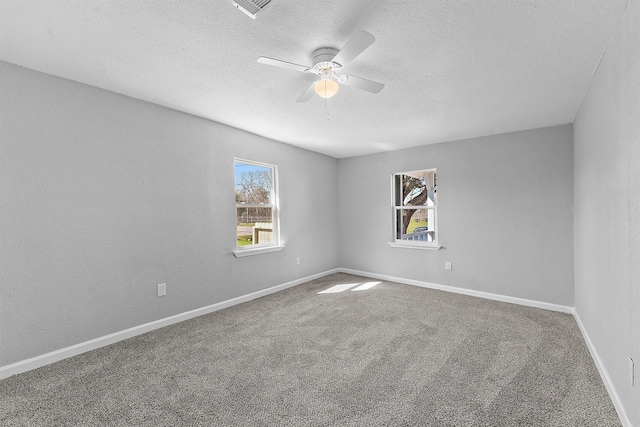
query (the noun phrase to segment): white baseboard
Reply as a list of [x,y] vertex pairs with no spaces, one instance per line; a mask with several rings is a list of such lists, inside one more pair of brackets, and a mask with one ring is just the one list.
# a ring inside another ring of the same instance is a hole
[[477,297],[492,300],[510,303],[526,306],[544,309],[552,311],[574,314],[574,309],[573,307],[513,297],[479,291],[472,290],[443,285],[421,281],[374,273],[344,268],[339,268],[340,272],[368,277],[405,284],[454,293]]
[[25,372],[114,343],[148,332],[196,317],[210,313],[292,287],[330,274],[337,273],[340,269],[332,269],[262,290],[228,300],[154,321],[77,344],[8,365],[0,367],[0,379]]
[[592,341],[577,312],[574,312],[574,316],[596,366],[598,370],[616,410],[623,427],[633,427],[633,426],[627,415],[623,405],[618,395],[611,379]]

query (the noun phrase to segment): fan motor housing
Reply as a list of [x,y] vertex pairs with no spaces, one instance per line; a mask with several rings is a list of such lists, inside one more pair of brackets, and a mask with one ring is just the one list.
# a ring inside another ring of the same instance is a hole
[[337,69],[341,68],[341,64],[333,63],[332,60],[339,51],[334,48],[323,47],[315,50],[312,55],[313,68],[318,70],[329,69],[337,70]]

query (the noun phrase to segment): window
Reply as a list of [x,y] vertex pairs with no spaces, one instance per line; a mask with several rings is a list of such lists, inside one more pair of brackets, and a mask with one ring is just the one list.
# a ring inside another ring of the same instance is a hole
[[429,249],[439,249],[437,233],[437,181],[435,169],[416,171],[393,174],[393,209],[394,241],[389,244],[393,246],[406,247],[415,247]]
[[282,249],[279,241],[278,218],[277,175],[277,166],[239,159],[235,159],[234,165],[235,181],[236,227],[236,247],[235,256],[242,256]]

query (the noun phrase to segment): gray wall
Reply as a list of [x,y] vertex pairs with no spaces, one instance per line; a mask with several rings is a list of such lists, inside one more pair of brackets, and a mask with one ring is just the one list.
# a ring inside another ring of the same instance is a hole
[[[379,154],[343,159],[339,163],[340,262],[342,267],[492,293],[564,305],[573,306],[573,300],[572,126],[561,126],[431,145]],[[392,173],[437,167],[438,177],[438,213],[439,243],[446,248],[439,251],[392,248],[387,243],[392,239],[390,177]],[[453,261],[453,271],[444,271],[445,261]]]
[[[574,124],[575,141],[575,262],[576,310],[604,365],[633,425],[640,426],[640,28],[640,1],[632,0],[594,78]],[[636,387],[631,387],[628,378],[628,357],[632,357],[636,366]]]
[[[338,267],[337,246],[337,160],[269,140],[199,118],[84,85],[0,62],[0,362],[1,366],[138,325]],[[286,248],[280,252],[240,258],[231,255],[235,245],[233,156],[279,165],[282,235]],[[167,282],[167,297],[155,297],[155,284]],[[301,256],[302,264],[296,267],[295,257]]]

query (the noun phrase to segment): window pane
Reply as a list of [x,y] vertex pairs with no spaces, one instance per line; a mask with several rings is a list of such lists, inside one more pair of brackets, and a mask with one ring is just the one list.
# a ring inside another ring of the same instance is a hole
[[273,211],[271,207],[237,207],[237,246],[244,246],[268,243],[273,243],[273,219],[272,217]]
[[396,206],[436,206],[436,171],[420,171],[422,172],[408,173],[399,176],[402,178],[401,187],[402,200],[396,200]]
[[435,209],[419,208],[417,209],[397,209],[396,214],[396,223],[399,227],[396,231],[396,239],[418,241],[431,242],[435,241]]
[[236,203],[261,204],[273,204],[272,196],[273,182],[273,168],[269,167],[235,161],[235,181]]

